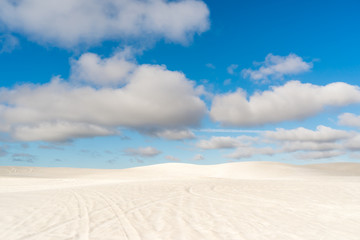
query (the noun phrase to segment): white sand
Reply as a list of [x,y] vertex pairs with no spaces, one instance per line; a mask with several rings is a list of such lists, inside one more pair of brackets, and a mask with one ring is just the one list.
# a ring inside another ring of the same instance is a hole
[[232,240],[360,240],[360,164],[350,163],[343,163],[297,166],[265,162],[252,162],[250,163],[236,163],[208,166],[201,166],[185,164],[167,164],[122,170],[103,170],[55,168],[0,167],[0,240],[41,240],[74,239],[89,240],[127,239],[168,240],[209,240],[213,239]]

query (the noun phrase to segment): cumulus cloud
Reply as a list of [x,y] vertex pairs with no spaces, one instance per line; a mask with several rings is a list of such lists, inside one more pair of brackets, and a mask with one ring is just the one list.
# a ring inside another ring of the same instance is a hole
[[307,152],[299,153],[295,155],[296,158],[305,160],[322,159],[331,158],[339,156],[344,154],[343,152],[339,151],[315,151],[311,152]]
[[235,148],[240,144],[238,140],[231,137],[213,137],[209,140],[202,140],[197,143],[197,147],[201,148],[202,149],[216,149],[231,148]]
[[266,131],[264,134],[265,137],[270,139],[279,141],[310,142],[332,142],[349,138],[354,135],[351,133],[346,131],[333,129],[332,128],[320,125],[316,129],[315,131],[301,127],[294,129],[288,130],[279,128],[275,131]]
[[97,136],[104,136],[117,134],[115,130],[105,128],[100,126],[84,123],[62,122],[43,122],[38,124],[26,125],[21,125],[17,126],[13,129],[12,136],[16,139],[22,141],[45,141],[54,142],[67,141],[76,138],[85,138]]
[[344,147],[349,150],[354,151],[360,151],[360,134],[359,134],[355,135],[355,136],[351,138],[346,140],[343,144]]
[[50,0],[45,1],[37,0],[2,0],[0,3],[0,23],[6,27],[11,31],[24,34],[31,39],[44,44],[53,44],[60,47],[70,48],[82,44],[89,45],[96,44],[105,40],[116,40],[140,38],[163,38],[169,41],[184,43],[188,42],[196,33],[200,34],[209,28],[209,12],[208,8],[204,2],[197,0],[181,0],[177,1],[161,0],[108,0],[104,1],[92,0],[62,0],[64,1]]
[[164,129],[162,130],[152,131],[149,133],[150,135],[162,138],[169,140],[178,140],[193,139],[195,138],[195,134],[191,131],[187,129]]
[[129,49],[125,50],[117,53],[113,56],[109,58],[102,58],[96,54],[92,53],[86,53],[81,56],[78,60],[73,60],[71,66],[71,79],[75,81],[79,81],[95,85],[96,86],[116,86],[125,84],[129,79],[129,75],[134,71],[137,66],[135,63],[127,59],[132,57]]
[[[125,86],[112,88],[106,87],[97,88],[90,86],[85,86],[69,83],[57,77],[47,84],[41,85],[21,85],[11,89],[4,88],[0,89],[0,131],[9,133],[16,139],[26,141],[42,140],[47,141],[63,141],[79,137],[103,136],[116,133],[116,127],[123,127],[141,130],[148,129],[159,129],[159,136],[170,139],[191,138],[192,134],[184,129],[191,126],[197,126],[206,112],[205,104],[200,98],[192,82],[187,79],[183,73],[167,70],[165,66],[151,65],[138,65],[128,77]],[[104,68],[100,70],[105,73],[112,70],[100,65],[107,64],[112,60],[102,60],[103,62],[94,64]],[[123,62],[116,62],[121,66]]]
[[222,136],[218,137],[213,136],[208,140],[201,140],[195,145],[199,148],[204,149],[227,149],[241,147],[248,146],[250,140],[250,142],[254,140],[253,138],[246,136],[240,136],[235,138],[226,136]]
[[271,123],[275,123],[292,120],[301,120],[323,111],[325,107],[338,107],[360,102],[360,90],[358,86],[352,85],[342,82],[336,82],[323,86],[316,85],[308,83],[304,84],[298,81],[290,81],[284,85],[273,87],[269,90],[255,93],[247,99],[246,93],[240,89],[235,92],[215,96],[213,100],[210,112],[210,116],[214,121],[218,121],[225,125],[238,126],[257,126]]
[[309,142],[297,141],[286,141],[288,142],[283,142],[281,143],[283,152],[287,152],[306,151],[327,151],[341,148],[341,144],[333,142],[313,142],[307,141]]
[[125,149],[125,153],[129,155],[135,156],[146,157],[153,157],[160,154],[162,152],[152,147],[142,147],[135,149],[136,148],[131,148]]
[[338,117],[338,123],[341,125],[353,127],[355,127],[359,128],[360,126],[360,116],[354,115],[356,114],[348,113],[344,113]]
[[[220,137],[214,136],[207,140],[201,140],[197,142],[196,146],[202,150],[221,149],[236,149],[224,157],[237,159],[250,158],[255,155],[294,154],[294,157],[300,159],[322,159],[335,157],[354,152],[360,151],[360,133],[356,131],[348,131],[330,128],[330,127],[320,125],[314,130],[301,127],[293,129],[287,129],[279,128],[273,131],[261,131],[249,132],[258,135],[254,136],[243,135],[236,137]],[[234,129],[231,133],[242,132],[244,131]],[[219,131],[205,130],[208,133]]]
[[290,54],[287,56],[279,56],[271,54],[268,54],[266,57],[264,62],[260,64],[260,66],[257,70],[249,69],[244,69],[242,72],[244,78],[248,77],[253,80],[258,81],[265,81],[269,78],[278,79],[282,79],[286,75],[290,75],[297,74],[309,71],[314,65],[310,62],[306,62],[300,57],[295,54]]
[[225,156],[228,158],[239,159],[246,158],[250,158],[255,155],[272,155],[276,153],[276,152],[273,148],[269,147],[252,147],[248,146],[250,147],[243,147],[237,148],[234,152],[227,155]]
[[4,35],[0,35],[0,53],[9,53],[11,52],[19,46],[19,40],[14,36],[10,34],[2,34]]
[[249,158],[253,156],[258,154],[263,155],[271,155],[276,152],[270,147],[259,147],[254,145],[258,140],[258,138],[244,135],[236,137],[230,137],[226,136],[220,137],[214,136],[207,140],[201,140],[195,145],[199,148],[204,150],[217,149],[237,149],[232,153],[228,154],[224,157],[238,159],[245,158]]
[[213,133],[260,133],[263,131],[259,130],[252,130],[236,129],[232,129],[228,128],[224,129],[214,128],[210,128],[206,129],[202,129],[196,130],[200,132]]
[[357,144],[358,133],[334,129],[319,125],[315,131],[301,127],[294,129],[287,130],[283,129],[278,129],[275,131],[266,131],[263,133],[263,137],[268,140],[277,142],[281,147],[280,152],[296,152],[295,157],[299,159],[319,159],[330,158],[342,155],[343,154],[352,147],[356,148]]
[[220,137],[214,136],[207,140],[198,141],[197,147],[204,150],[219,149],[236,149],[224,157],[237,159],[250,158],[255,155],[294,154],[294,157],[300,159],[322,159],[336,157],[347,153],[360,151],[360,133],[355,131],[347,131],[335,129],[325,126],[320,125],[314,130],[301,127],[293,129],[287,129],[279,128],[273,131],[263,131],[251,132],[258,134],[255,136],[242,135],[237,137]]

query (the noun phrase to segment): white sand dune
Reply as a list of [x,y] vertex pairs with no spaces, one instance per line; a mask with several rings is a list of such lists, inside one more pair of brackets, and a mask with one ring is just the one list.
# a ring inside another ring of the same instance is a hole
[[238,240],[360,240],[360,163],[339,163],[299,166],[267,162],[245,162],[206,166],[183,164],[165,164],[121,170],[106,170],[59,168],[13,167],[0,167],[0,240],[56,240],[60,239],[103,240],[127,239],[166,240],[209,240],[213,239]]

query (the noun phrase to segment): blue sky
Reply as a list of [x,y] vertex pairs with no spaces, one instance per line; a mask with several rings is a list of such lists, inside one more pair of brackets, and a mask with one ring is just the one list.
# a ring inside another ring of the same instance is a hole
[[45,5],[36,0],[0,1],[0,165],[85,167],[94,168],[123,168],[169,162],[181,162],[203,164],[225,163],[231,161],[278,161],[297,164],[342,161],[358,161],[360,157],[360,90],[359,86],[360,66],[358,59],[360,55],[360,3],[356,1],[220,1],[168,1],[164,0],[142,1],[119,0],[97,1],[93,0],[49,1]]

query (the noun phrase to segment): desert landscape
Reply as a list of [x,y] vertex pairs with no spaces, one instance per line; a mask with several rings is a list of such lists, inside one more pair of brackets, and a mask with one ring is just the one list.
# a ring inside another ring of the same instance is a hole
[[224,0],[0,0],[0,240],[360,240],[360,13],[360,1]]
[[177,163],[162,164],[121,170],[25,167],[0,167],[0,239],[13,240],[49,239],[54,240],[76,239],[85,240],[136,240],[140,239],[153,240],[159,239],[170,240],[194,239],[259,240],[358,240],[360,235],[360,163],[335,163],[304,165],[292,165],[270,162],[242,162],[216,165],[196,165]]

